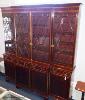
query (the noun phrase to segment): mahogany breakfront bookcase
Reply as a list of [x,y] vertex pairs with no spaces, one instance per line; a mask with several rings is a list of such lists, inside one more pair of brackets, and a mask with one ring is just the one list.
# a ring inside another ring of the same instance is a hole
[[48,97],[50,95],[55,97],[59,100],[68,100],[69,96],[70,82],[71,76],[73,69],[74,58],[75,48],[77,29],[79,8],[80,4],[79,4],[73,3],[75,4],[70,4],[46,5],[22,6],[10,7],[2,8],[3,23],[5,38],[5,50],[4,59],[5,69],[6,79],[7,81],[11,81],[15,83],[17,88],[23,87],[39,93],[44,97]]

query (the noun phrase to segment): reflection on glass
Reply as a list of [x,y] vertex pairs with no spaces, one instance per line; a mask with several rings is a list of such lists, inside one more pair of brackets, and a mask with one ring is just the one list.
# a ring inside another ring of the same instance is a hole
[[11,40],[12,36],[11,32],[12,34],[12,32],[10,28],[11,22],[11,18],[9,17],[4,17],[3,20],[3,24],[5,37],[5,40]]

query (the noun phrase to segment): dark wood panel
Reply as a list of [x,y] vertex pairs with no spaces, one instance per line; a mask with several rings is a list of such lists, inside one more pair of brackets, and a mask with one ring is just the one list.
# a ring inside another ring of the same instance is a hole
[[[17,65],[16,70],[16,85],[19,84],[20,84],[21,87],[25,86],[23,87],[29,87],[29,69],[27,68],[22,67],[24,66]],[[23,75],[25,76],[22,76]]]
[[14,82],[16,82],[16,76],[15,78],[16,68],[16,60],[15,56],[11,55],[4,55],[4,62],[5,68],[6,80]]
[[31,73],[30,71],[31,81],[31,86],[32,90],[35,90],[41,94],[45,95],[44,96],[48,95],[48,84],[49,86],[48,82],[49,68],[49,64],[42,63],[38,62],[32,62]]
[[23,87],[23,86],[27,88],[31,87],[30,86],[30,76],[29,78],[30,74],[30,68],[31,64],[30,66],[30,61],[27,60],[22,58],[18,58],[17,60],[16,67],[16,86],[18,86]]
[[39,93],[40,91],[40,94],[45,94],[46,95],[48,93],[47,88],[47,75],[40,72],[35,71],[31,71],[31,87],[32,89],[37,91]]
[[[50,77],[50,91],[52,95],[54,95],[62,97],[67,100],[69,99],[69,95],[70,85],[70,79],[65,80],[61,78],[63,77],[59,76],[55,76],[51,74]],[[60,100],[61,100],[61,99],[60,98]],[[62,98],[62,100],[63,100],[63,99]]]
[[59,11],[62,12],[60,11],[66,12],[64,11],[69,12],[78,12],[79,8],[79,7],[81,3],[72,3],[68,4],[50,4],[36,5],[29,5],[25,6],[27,5],[23,6],[19,6],[5,7],[4,8],[2,7],[3,14],[4,13],[13,13],[11,12],[16,13],[18,12],[19,13],[25,12],[26,13],[30,11],[37,11],[41,10],[46,11],[52,11],[54,9],[59,12]]
[[50,93],[53,95],[59,96],[65,98],[67,100],[68,100],[69,96],[70,85],[70,81],[72,70],[71,69],[69,70],[68,68],[64,68],[65,66],[58,65],[54,65],[51,69],[50,76]]

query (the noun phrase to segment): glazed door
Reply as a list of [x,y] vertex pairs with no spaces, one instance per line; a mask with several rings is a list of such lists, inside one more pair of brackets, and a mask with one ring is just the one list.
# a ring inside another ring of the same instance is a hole
[[28,58],[30,58],[30,47],[29,43],[30,43],[29,33],[30,29],[29,31],[30,27],[29,29],[30,24],[29,26],[30,22],[29,19],[29,13],[17,13],[16,16],[15,20],[16,24],[16,34],[17,48],[17,55],[20,56]]
[[48,62],[49,62],[50,47],[50,31],[51,33],[50,28],[51,30],[50,25],[50,12],[40,11],[38,12],[37,10],[36,12],[32,12],[32,59],[37,61]]
[[77,28],[77,22],[78,14],[74,12],[64,12],[66,11],[62,12],[58,12],[54,11],[53,24],[53,42],[54,46],[53,51],[53,62],[54,64],[58,64],[73,66],[74,57],[75,45],[76,36]]
[[4,30],[5,42],[5,52],[8,53],[14,53],[15,55],[16,51],[16,47],[15,36],[14,21],[14,14],[10,13],[4,13],[2,14],[3,18],[3,26]]

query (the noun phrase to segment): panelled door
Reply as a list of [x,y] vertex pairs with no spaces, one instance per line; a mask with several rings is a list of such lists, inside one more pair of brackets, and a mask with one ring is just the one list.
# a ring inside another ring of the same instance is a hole
[[37,61],[48,62],[49,62],[50,48],[50,35],[51,31],[50,18],[50,12],[44,11],[37,11],[33,12],[32,10],[32,59]]
[[28,58],[30,58],[30,54],[31,56],[30,51],[30,38],[29,34],[30,30],[30,24],[29,13],[17,13],[15,18],[16,26],[16,33],[17,47],[17,55],[20,56]]
[[73,66],[74,57],[75,45],[76,36],[77,28],[77,18],[78,16],[76,12],[69,12],[63,11],[65,12],[60,12],[54,11],[53,14],[54,14],[53,19],[53,42],[54,46],[53,51],[53,63],[56,64],[60,64],[65,65],[69,66],[67,65]]

